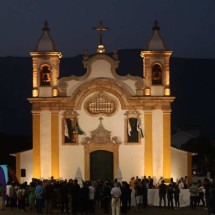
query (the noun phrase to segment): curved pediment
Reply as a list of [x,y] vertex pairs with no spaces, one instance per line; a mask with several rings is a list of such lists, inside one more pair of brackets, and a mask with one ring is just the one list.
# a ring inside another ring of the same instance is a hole
[[130,89],[122,82],[116,81],[118,80],[104,78],[100,78],[98,79],[94,79],[84,83],[77,88],[72,95],[72,100],[73,100],[76,107],[80,107],[83,101],[86,97],[86,96],[96,92],[96,93],[101,92],[106,92],[115,95],[119,100],[122,107],[123,107],[127,106],[129,102],[129,98],[131,97],[131,89]]

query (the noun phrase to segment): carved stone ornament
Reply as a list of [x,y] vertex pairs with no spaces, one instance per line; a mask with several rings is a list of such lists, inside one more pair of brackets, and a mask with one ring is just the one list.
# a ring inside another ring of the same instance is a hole
[[145,85],[143,80],[139,80],[135,82],[135,85],[137,89],[142,89],[146,86]]
[[63,81],[59,83],[59,88],[62,89],[66,89],[68,87],[68,83],[64,81]]
[[99,92],[88,99],[87,100],[85,103],[85,108],[89,114],[94,115],[102,114],[107,116],[111,115],[116,112],[117,108],[117,101],[113,98],[111,97],[107,94],[103,92]]
[[85,137],[83,137],[81,141],[81,144],[84,145],[89,144],[91,140],[91,138],[87,136]]
[[116,144],[121,144],[122,142],[121,138],[119,136],[116,136],[112,137],[112,142]]
[[103,126],[102,122],[103,118],[101,117],[100,118],[99,117],[100,123],[97,129],[91,132],[92,136],[91,138],[91,142],[96,143],[108,143],[112,142],[111,139],[111,132],[105,129]]
[[140,113],[134,109],[131,110],[127,111],[126,111],[124,115],[125,115],[129,118],[138,118],[140,115]]

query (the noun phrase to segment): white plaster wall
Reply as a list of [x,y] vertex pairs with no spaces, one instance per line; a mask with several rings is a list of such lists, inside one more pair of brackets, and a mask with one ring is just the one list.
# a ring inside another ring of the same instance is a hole
[[[135,144],[125,145],[124,143],[126,128],[125,122],[126,117],[125,115],[125,110],[121,110],[120,104],[118,104],[118,109],[116,113],[110,117],[102,116],[103,119],[102,122],[103,125],[106,130],[111,131],[111,137],[115,136],[119,136],[123,143],[119,147],[119,166],[122,172],[123,176],[123,180],[129,181],[131,177],[136,175],[140,176],[140,177],[144,175],[144,139],[145,138],[141,139],[141,144]],[[99,117],[102,115],[92,116],[87,113],[84,108],[84,102],[83,103],[81,109],[77,111],[79,115],[78,120],[80,128],[85,132],[85,135],[79,135],[79,145],[63,145],[63,138],[60,138],[59,146],[60,168],[60,176],[64,179],[74,178],[78,167],[80,167],[82,174],[84,179],[84,147],[80,143],[82,138],[87,136],[91,137],[91,131],[97,129],[100,123]],[[59,115],[59,136],[62,136],[62,123],[63,110]],[[137,110],[140,112],[143,131],[144,131],[144,124],[143,111]],[[115,98],[113,95],[109,94],[110,96]],[[89,97],[88,95],[84,101]]]
[[33,171],[32,173],[33,165],[32,167],[33,163],[32,164],[33,160],[33,151],[31,150],[30,150],[20,153],[20,165],[21,169],[26,169],[26,177],[21,178],[21,183],[24,183],[22,182],[27,181],[28,183],[32,181],[33,175]]
[[144,144],[126,145],[122,144],[124,145],[120,145],[119,150],[119,165],[122,175],[122,180],[125,181],[129,182],[131,177],[139,176],[140,177],[144,176],[144,168],[145,164],[144,161],[144,157],[145,149]]
[[51,136],[51,112],[49,111],[41,111],[40,118],[40,141],[41,143],[40,148],[41,158],[40,156],[41,166],[41,178],[50,178],[51,176]]
[[[88,78],[87,79],[87,81],[97,78],[107,78],[116,79],[115,75],[114,77],[111,70],[111,64],[107,61],[103,59],[99,59],[92,63],[91,68],[91,72]],[[129,91],[131,95],[135,95],[136,94],[136,90],[135,83],[137,81],[135,78],[135,76],[128,75],[122,79],[125,79],[123,80],[124,84],[122,83],[125,88]],[[71,76],[71,80],[67,81],[68,86],[67,89],[67,96],[71,96],[74,91],[82,84],[86,81],[86,80],[81,81],[79,80],[74,80],[78,78],[74,76]],[[122,81],[121,80],[120,75],[118,80]]]
[[[100,123],[100,122],[99,118],[102,116],[103,119],[102,122],[103,125],[106,130],[111,131],[111,137],[115,136],[119,136],[123,142],[124,138],[125,124],[124,125],[125,119],[125,110],[121,110],[120,105],[120,103],[118,103],[118,109],[116,113],[110,117],[100,115],[94,116],[89,115],[84,109],[84,103],[87,99],[88,98],[92,96],[93,95],[89,95],[84,101],[83,103],[80,111],[78,111],[79,115],[78,119],[79,125],[81,128],[85,133],[85,135],[80,135],[79,137],[80,141],[82,137],[87,136],[91,137],[91,131],[97,129]],[[109,94],[111,97],[117,99],[111,94]]]
[[71,81],[67,81],[68,86],[67,89],[67,96],[71,96],[74,91],[82,84],[83,84],[84,81],[74,80],[69,80]]
[[151,86],[151,95],[154,96],[163,96],[164,94],[164,87],[162,86]]
[[154,178],[159,179],[162,175],[163,177],[163,112],[160,110],[154,110],[152,113],[152,133],[153,151],[153,174]]
[[172,147],[171,150],[171,178],[172,176],[175,182],[176,180],[187,175],[187,152],[186,152],[176,149]]
[[[77,144],[79,145],[67,145],[63,143],[64,140],[63,135],[62,120],[64,111],[61,111],[59,114],[59,160],[59,177],[63,179],[74,179],[76,174],[77,168],[80,167],[83,178],[84,176],[84,149],[83,145]],[[79,138],[79,140],[81,136],[80,134]],[[78,113],[80,114],[79,110]]]
[[61,177],[63,179],[74,179],[76,175],[76,172],[79,166],[81,172],[84,179],[84,149],[83,145],[60,145],[60,152],[59,150],[60,162],[59,161],[60,168],[59,177]]
[[[136,95],[136,91],[135,82],[138,80],[125,79],[127,80],[123,80],[123,82],[126,84],[123,84],[127,87],[125,87],[129,92],[131,95]],[[134,77],[133,75],[132,77]]]
[[91,64],[91,73],[89,77],[90,79],[93,78],[102,77],[109,78],[111,78],[109,77],[114,78],[111,71],[111,65],[108,61],[101,59],[99,59],[97,60]]
[[52,97],[52,87],[51,87],[45,86],[47,87],[39,87],[39,97]]

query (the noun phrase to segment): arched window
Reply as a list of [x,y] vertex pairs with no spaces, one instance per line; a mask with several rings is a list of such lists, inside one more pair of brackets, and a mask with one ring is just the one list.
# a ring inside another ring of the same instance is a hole
[[43,86],[49,86],[50,84],[51,78],[50,71],[48,66],[43,66],[40,74],[40,85]]
[[159,64],[155,64],[154,66],[153,64],[152,71],[152,85],[161,85],[162,83],[162,70],[160,65]]

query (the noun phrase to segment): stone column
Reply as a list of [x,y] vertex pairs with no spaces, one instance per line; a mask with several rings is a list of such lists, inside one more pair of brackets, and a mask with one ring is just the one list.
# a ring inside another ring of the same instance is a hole
[[59,178],[59,111],[52,111],[51,114],[51,173],[54,178],[57,179]]
[[145,157],[145,175],[150,176],[154,175],[153,174],[153,158],[152,141],[152,112],[145,112],[144,114],[144,118],[145,136],[144,134],[145,140]]
[[170,111],[167,111],[163,112],[163,174],[164,178],[170,178],[171,176],[171,113]]
[[34,111],[32,111],[33,129],[33,177],[36,178],[40,178],[41,176],[41,168],[40,151],[40,112]]

